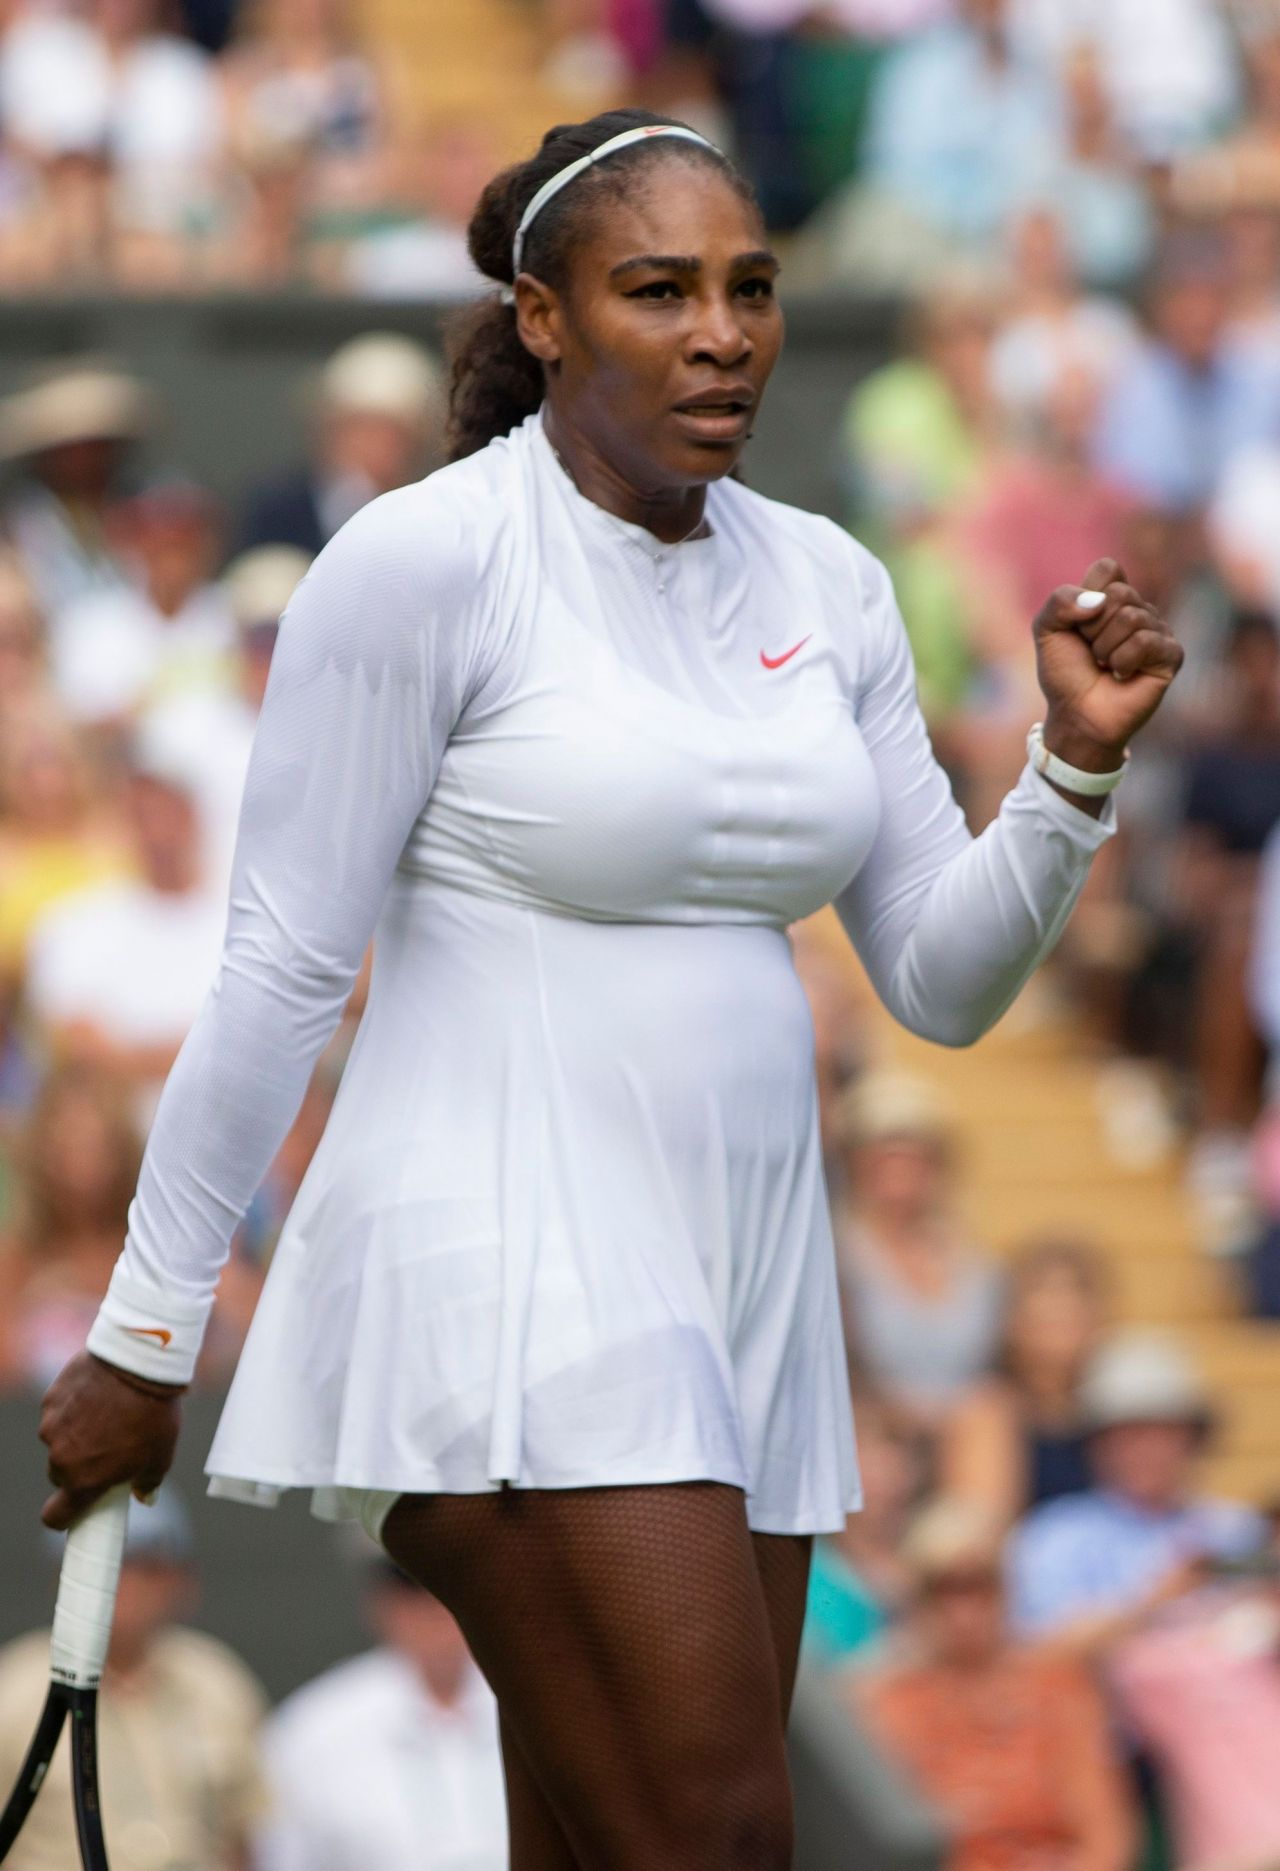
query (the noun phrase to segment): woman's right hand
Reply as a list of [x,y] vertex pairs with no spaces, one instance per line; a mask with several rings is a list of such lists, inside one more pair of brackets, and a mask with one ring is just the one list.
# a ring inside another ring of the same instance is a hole
[[39,1434],[49,1451],[48,1474],[56,1489],[42,1509],[42,1522],[54,1530],[65,1531],[105,1490],[126,1481],[140,1500],[148,1497],[158,1488],[171,1463],[179,1431],[181,1387],[160,1385],[123,1371],[85,1351],[71,1359],[48,1390],[43,1403]]

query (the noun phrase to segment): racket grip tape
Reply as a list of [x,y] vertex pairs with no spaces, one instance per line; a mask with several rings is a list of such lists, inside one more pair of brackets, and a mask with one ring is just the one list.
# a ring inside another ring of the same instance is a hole
[[107,1652],[124,1543],[130,1488],[122,1484],[103,1495],[70,1529],[63,1557],[54,1615],[51,1645],[51,1675],[54,1681],[72,1688],[94,1688],[100,1680]]

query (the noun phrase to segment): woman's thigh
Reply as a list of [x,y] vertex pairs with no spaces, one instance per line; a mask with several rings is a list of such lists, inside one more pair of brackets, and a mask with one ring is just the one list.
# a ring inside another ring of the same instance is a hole
[[[715,1482],[667,1485],[402,1497],[387,1517],[382,1538],[392,1557],[451,1607],[498,1698],[504,1724],[578,1863],[595,1871],[631,1871],[631,1866],[776,1871],[790,1863],[790,1801],[773,1622],[740,1490]],[[522,1803],[530,1789],[517,1769],[517,1794]]]

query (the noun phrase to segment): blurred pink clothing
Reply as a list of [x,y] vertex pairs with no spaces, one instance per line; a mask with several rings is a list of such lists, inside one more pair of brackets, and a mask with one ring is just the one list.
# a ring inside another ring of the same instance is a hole
[[1243,1589],[1197,1595],[1176,1620],[1166,1620],[1122,1644],[1112,1659],[1112,1677],[1125,1716],[1155,1758],[1172,1804],[1177,1865],[1199,1871],[1248,1871],[1277,1863],[1280,1851],[1280,1596]]
[[1079,582],[1091,562],[1102,557],[1120,557],[1121,528],[1132,503],[1110,484],[1092,477],[1068,482],[1054,466],[1029,457],[1017,459],[996,472],[962,528],[964,543],[980,562],[995,564],[1010,589],[1020,614],[1028,624],[1055,586]]

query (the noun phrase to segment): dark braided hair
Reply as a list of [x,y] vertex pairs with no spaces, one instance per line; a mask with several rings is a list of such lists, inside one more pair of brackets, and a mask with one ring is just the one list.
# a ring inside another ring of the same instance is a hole
[[[521,344],[514,309],[494,293],[463,315],[452,333],[448,459],[463,459],[509,431],[539,407],[544,395],[543,365]],[[468,228],[468,249],[479,271],[502,287],[513,284],[512,249],[515,231],[526,206],[540,188],[563,168],[623,131],[653,125],[679,125],[679,121],[634,107],[604,112],[583,123],[557,126],[548,132],[533,157],[500,173],[485,187]],[[749,185],[719,152],[684,139],[642,139],[584,172],[547,204],[527,232],[522,268],[560,291],[566,286],[569,254],[586,233],[602,200],[623,198],[635,188],[637,176],[661,157],[714,164],[744,198],[755,202]]]

